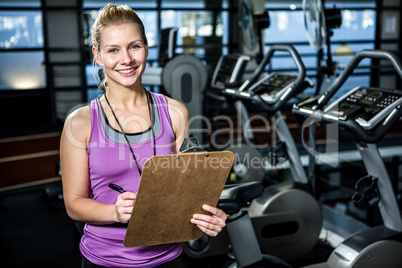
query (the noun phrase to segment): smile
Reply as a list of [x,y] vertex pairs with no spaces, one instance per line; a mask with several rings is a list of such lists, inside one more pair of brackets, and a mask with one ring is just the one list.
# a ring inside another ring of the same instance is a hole
[[136,67],[132,67],[134,68],[123,70],[119,70],[118,72],[120,73],[127,74],[132,72],[136,70]]

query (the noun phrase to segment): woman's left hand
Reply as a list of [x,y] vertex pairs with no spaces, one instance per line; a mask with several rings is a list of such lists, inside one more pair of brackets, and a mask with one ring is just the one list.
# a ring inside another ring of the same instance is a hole
[[197,225],[199,229],[203,231],[205,233],[210,236],[215,236],[226,226],[226,222],[227,216],[221,209],[207,205],[203,205],[204,206],[202,208],[206,211],[211,213],[213,215],[198,214],[194,214],[192,219],[191,220],[192,223]]

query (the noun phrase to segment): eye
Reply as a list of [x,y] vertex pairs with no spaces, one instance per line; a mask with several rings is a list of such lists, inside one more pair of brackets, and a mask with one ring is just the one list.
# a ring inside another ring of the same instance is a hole
[[108,50],[109,53],[113,53],[117,52],[117,49],[113,48]]
[[140,45],[134,45],[130,48],[135,49],[139,49],[140,47]]

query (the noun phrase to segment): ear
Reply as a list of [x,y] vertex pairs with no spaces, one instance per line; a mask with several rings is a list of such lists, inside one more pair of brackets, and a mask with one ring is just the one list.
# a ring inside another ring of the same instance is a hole
[[103,62],[102,62],[100,54],[99,54],[97,49],[94,47],[92,47],[92,50],[94,57],[95,60],[98,65],[103,67]]
[[146,58],[148,58],[149,51],[148,48],[148,41],[145,45],[146,54]]

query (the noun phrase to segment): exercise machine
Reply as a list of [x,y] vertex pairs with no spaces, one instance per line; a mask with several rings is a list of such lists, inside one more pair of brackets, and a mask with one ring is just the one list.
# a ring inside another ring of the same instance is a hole
[[208,75],[206,67],[201,60],[194,56],[185,54],[179,55],[175,53],[177,34],[177,28],[167,28],[161,30],[159,44],[159,57],[160,61],[158,67],[152,66],[147,66],[143,75],[143,84],[149,86],[162,86],[165,92],[171,97],[183,103],[189,111],[190,123],[190,130],[202,144],[204,139],[203,135],[203,122],[199,117],[202,113],[202,95],[206,87]]
[[[263,165],[255,166],[247,165],[243,160],[248,158],[263,160],[263,155],[255,146],[251,146],[250,143],[255,143],[255,138],[249,124],[250,118],[248,111],[244,104],[239,100],[222,95],[222,90],[224,90],[228,87],[239,86],[243,80],[244,73],[247,65],[251,59],[250,57],[242,54],[230,54],[221,56],[214,71],[211,83],[212,90],[209,91],[208,95],[216,99],[220,99],[223,103],[225,102],[232,103],[232,101],[237,114],[237,121],[239,137],[230,137],[229,146],[226,146],[225,150],[232,151],[236,156],[230,177],[228,183],[241,183],[253,181],[262,181],[265,177],[266,171]],[[213,139],[211,143],[217,147],[218,145],[217,139]]]
[[264,191],[264,185],[260,182],[250,182],[246,183],[226,185],[223,190],[217,206],[227,213],[229,215],[226,222],[226,229],[231,245],[232,250],[235,260],[228,268],[244,267],[245,268],[250,267],[291,268],[291,266],[281,259],[270,255],[262,254],[258,240],[254,230],[254,226],[247,210],[243,209],[245,205],[259,197]]
[[[333,124],[338,127],[338,137],[341,142],[354,141],[359,152],[368,175],[358,180],[352,200],[358,207],[363,208],[378,206],[383,224],[354,234],[349,237],[334,249],[327,262],[306,266],[310,268],[331,267],[341,268],[346,267],[400,267],[402,260],[402,221],[395,194],[385,166],[377,147],[376,143],[383,139],[388,130],[397,122],[402,114],[402,92],[398,90],[358,86],[331,103],[331,99],[358,65],[360,61],[366,58],[381,60],[385,60],[391,63],[398,75],[402,78],[401,62],[394,54],[379,50],[363,50],[355,55],[345,69],[330,87],[326,93],[317,98],[308,98],[294,105],[293,112],[301,120],[307,119],[306,123],[318,122],[325,127]],[[327,135],[334,134],[327,131]]]
[[[375,50],[363,50],[354,57],[327,92],[318,98],[309,98],[295,104],[293,111],[300,119],[305,118],[318,121],[322,124],[337,124],[339,128],[339,141],[354,141],[360,153],[368,175],[359,180],[356,185],[356,192],[352,200],[358,207],[365,208],[372,206],[378,206],[383,220],[383,224],[352,235],[335,248],[326,262],[309,265],[304,268],[334,268],[399,267],[402,262],[402,221],[393,189],[387,171],[379,153],[376,144],[399,119],[402,114],[402,93],[396,90],[368,87],[356,87],[337,100],[329,104],[332,97],[340,88],[362,59],[366,58],[388,60],[392,63],[398,75],[402,78],[402,72],[400,61],[391,53]],[[236,261],[229,267],[291,267],[287,263],[277,258],[261,254],[248,211],[243,208],[244,204],[259,198],[263,191],[263,186],[258,182],[225,186],[218,204],[219,207],[229,214],[226,227]]]
[[[322,226],[322,218],[320,205],[311,193],[311,188],[300,159],[297,148],[286,123],[282,115],[281,110],[288,101],[304,90],[307,86],[311,86],[311,82],[306,76],[305,68],[297,52],[292,45],[273,45],[263,59],[260,64],[250,77],[237,88],[227,87],[222,90],[222,94],[246,103],[250,103],[273,116],[275,124],[275,128],[288,160],[292,179],[265,188],[262,193],[249,204],[245,209],[250,218],[257,241],[262,253],[269,254],[287,261],[298,259],[310,251],[316,245]],[[202,237],[201,240],[191,242],[184,244],[185,253],[194,258],[204,257],[209,254],[227,251],[229,248],[224,237],[224,232],[216,238]],[[263,75],[265,68],[270,62],[273,55],[277,51],[289,53],[294,60],[298,70],[297,75],[292,74],[274,73]],[[279,162],[272,159],[277,156],[271,152],[270,158],[272,162]],[[230,238],[228,227],[229,240],[233,249],[233,238]]]

